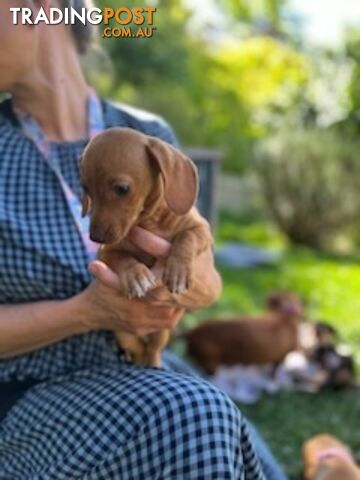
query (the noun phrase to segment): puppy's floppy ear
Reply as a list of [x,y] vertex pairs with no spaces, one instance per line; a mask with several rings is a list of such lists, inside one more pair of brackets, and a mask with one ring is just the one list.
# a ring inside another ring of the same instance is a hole
[[170,145],[154,137],[150,137],[146,148],[150,157],[156,164],[160,171],[163,178],[165,199],[170,209],[176,214],[181,215],[187,214],[196,201],[198,193],[198,175],[196,167],[192,161],[182,153]]
[[[89,213],[91,203],[90,198],[86,192],[86,191],[85,187],[83,187],[82,206],[82,212],[81,214],[83,218]],[[80,166],[81,170],[82,175],[83,174],[84,164],[84,153],[80,156],[79,161]],[[82,177],[82,181],[83,183],[83,179]]]
[[90,206],[91,202],[90,201],[90,197],[85,193],[84,192],[82,199],[82,217],[84,217],[88,214],[90,210]]

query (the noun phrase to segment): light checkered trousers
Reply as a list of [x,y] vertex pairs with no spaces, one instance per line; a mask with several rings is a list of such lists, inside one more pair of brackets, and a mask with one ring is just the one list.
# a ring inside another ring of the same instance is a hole
[[[227,397],[195,375],[167,352],[164,356],[164,370],[139,368],[121,361],[119,350],[110,332],[97,332],[70,338],[32,353],[0,361],[0,383],[31,378],[39,381],[11,409],[0,423],[0,480],[112,480],[193,480],[255,480],[264,478],[245,420]],[[64,143],[49,143],[48,161],[33,138],[22,131],[23,121],[13,112],[10,100],[0,105],[0,303],[13,304],[71,297],[83,290],[92,281],[88,269],[89,253],[69,205],[62,180],[77,198],[81,197],[79,159],[87,141]],[[133,128],[175,144],[174,134],[161,119],[129,108],[101,102],[104,127],[123,126]],[[279,480],[279,476],[271,476],[273,461],[265,447],[257,453],[270,473],[265,477]]]

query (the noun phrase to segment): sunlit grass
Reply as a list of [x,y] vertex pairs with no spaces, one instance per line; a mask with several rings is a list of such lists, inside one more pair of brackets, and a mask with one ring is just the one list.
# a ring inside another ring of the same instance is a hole
[[309,319],[316,320],[322,319],[332,323],[339,331],[342,337],[354,347],[360,347],[360,264],[344,261],[334,258],[327,258],[311,252],[302,250],[290,250],[283,253],[282,259],[277,265],[252,269],[241,270],[221,269],[224,281],[224,295],[220,302],[213,308],[221,314],[230,313],[234,314],[244,312],[261,310],[266,296],[273,289],[286,289],[299,293],[305,302]]
[[256,406],[240,406],[241,411],[258,427],[264,437],[271,447],[278,460],[289,475],[290,480],[300,480],[302,471],[301,448],[304,441],[319,433],[328,432],[340,438],[351,447],[356,457],[360,461],[360,436],[359,425],[360,411],[359,392],[353,391],[344,392],[326,392],[316,395],[295,393],[283,393],[270,397],[263,398]]
[[278,289],[290,290],[298,293],[304,299],[308,318],[312,320],[324,320],[334,325],[339,331],[341,339],[352,346],[355,355],[360,348],[360,262],[354,258],[336,256],[301,248],[289,247],[278,233],[261,219],[237,218],[233,215],[222,215],[217,234],[217,244],[227,241],[252,242],[267,248],[281,250],[282,254],[279,261],[273,265],[242,269],[232,269],[219,266],[224,282],[224,291],[221,300],[215,305],[185,320],[190,324],[202,318],[213,316],[237,315],[245,313],[262,311],[265,299],[270,291]]

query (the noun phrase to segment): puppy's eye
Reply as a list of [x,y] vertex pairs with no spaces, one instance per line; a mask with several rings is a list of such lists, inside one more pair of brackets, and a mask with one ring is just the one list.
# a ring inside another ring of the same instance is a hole
[[127,194],[130,190],[130,189],[129,185],[123,184],[118,184],[114,186],[114,191],[117,196],[121,197]]

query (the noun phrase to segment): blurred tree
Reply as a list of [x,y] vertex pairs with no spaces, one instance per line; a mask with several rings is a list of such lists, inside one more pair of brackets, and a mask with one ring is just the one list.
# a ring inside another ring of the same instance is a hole
[[358,122],[358,128],[360,125],[360,31],[352,31],[349,35],[348,39],[346,43],[346,50],[347,56],[353,63],[352,77],[350,82],[349,91],[351,103],[351,111],[357,115]]
[[217,0],[218,3],[226,8],[230,15],[232,15],[237,21],[257,24],[261,20],[262,25],[265,30],[265,33],[280,33],[282,29],[282,14],[283,8],[286,4],[288,0]]
[[268,133],[273,126],[269,120],[268,114],[274,109],[284,111],[292,106],[307,80],[307,62],[305,57],[284,44],[270,37],[252,37],[238,44],[233,43],[225,45],[216,52],[210,65],[206,76],[207,82],[204,87],[204,94],[207,100],[202,107],[203,111],[208,112],[207,130],[212,136],[206,140],[221,145],[226,155],[225,165],[228,169],[241,172],[251,158],[251,152],[254,142]]
[[250,108],[255,110],[266,107],[272,104],[279,98],[288,97],[287,101],[291,102],[295,90],[302,86],[307,77],[308,64],[305,57],[288,46],[270,37],[263,36],[259,37],[253,37],[243,41],[240,45],[233,43],[226,45],[218,52],[217,57],[219,69],[214,74],[219,87],[235,90],[237,94]]
[[348,34],[345,46],[345,50],[347,58],[351,62],[352,68],[350,81],[348,86],[349,106],[349,111],[347,117],[337,125],[337,128],[341,129],[342,132],[353,137],[359,138],[360,130],[360,30],[351,30]]
[[360,164],[358,160],[359,143],[355,141],[343,142],[343,136],[329,130],[309,129],[291,129],[287,128],[259,143],[255,164],[262,188],[265,206],[278,226],[293,243],[318,248],[333,246],[338,238],[358,231],[358,214],[360,206],[359,190],[360,186]]
[[[200,113],[196,104],[192,104],[191,93],[194,88],[193,73],[193,66],[203,61],[207,56],[205,44],[189,30],[191,15],[183,4],[182,0],[158,0],[155,5],[158,9],[154,16],[154,22],[157,29],[151,39],[113,38],[101,38],[100,45],[105,49],[113,64],[112,82],[108,82],[109,70],[104,73],[100,71],[93,80],[102,93],[118,100],[161,114],[172,124],[182,143],[203,143],[202,137],[199,133],[199,119]],[[106,6],[117,8],[119,3],[115,0],[97,0],[97,4],[102,8]],[[125,0],[121,6],[133,7],[133,1]],[[154,2],[145,0],[142,5],[149,6],[154,6]]]
[[[154,15],[154,25],[157,29],[151,39],[143,38],[102,38],[101,44],[109,54],[114,65],[115,83],[129,83],[134,87],[161,80],[163,82],[174,82],[181,84],[188,82],[189,72],[187,65],[189,51],[194,45],[194,41],[187,33],[187,23],[190,17],[189,13],[184,7],[181,0],[160,0],[156,3],[157,11]],[[108,7],[119,8],[119,2],[115,0],[96,0],[97,5],[101,8]],[[133,0],[125,0],[121,2],[121,7],[134,8]],[[146,6],[154,6],[154,2],[146,1],[141,3]]]
[[[306,62],[303,56],[285,43],[265,35],[224,43],[219,41],[216,46],[201,35],[190,26],[191,15],[181,0],[158,0],[155,21],[157,30],[151,39],[105,38],[100,42],[113,61],[113,81],[109,82],[109,75],[101,70],[95,81],[102,93],[117,99],[163,115],[173,126],[183,144],[209,146],[223,149],[225,154],[225,168],[239,172],[243,171],[250,157],[254,142],[269,130],[269,120],[266,112],[275,110],[284,111],[302,87],[306,73]],[[243,18],[251,20],[260,12],[269,17],[275,25],[280,19],[280,10],[285,0],[238,1],[223,0],[235,12],[249,11]],[[116,0],[96,0],[100,7],[118,7]],[[132,1],[126,0],[121,5],[132,7]],[[145,5],[154,5],[152,1],[145,1]]]

